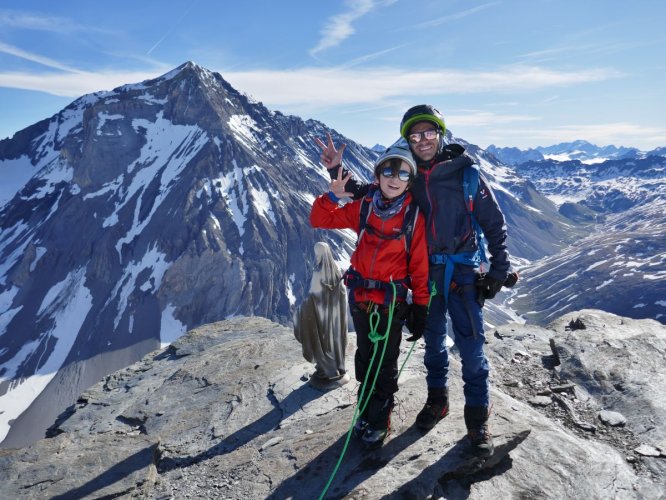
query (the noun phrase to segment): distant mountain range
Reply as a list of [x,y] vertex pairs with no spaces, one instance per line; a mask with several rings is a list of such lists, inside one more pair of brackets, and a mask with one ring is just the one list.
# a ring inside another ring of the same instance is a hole
[[633,159],[645,158],[651,156],[666,156],[666,148],[662,147],[649,151],[641,151],[635,148],[619,147],[612,145],[600,147],[583,140],[573,141],[545,147],[539,147],[523,150],[513,147],[498,147],[491,144],[486,150],[504,164],[516,166],[529,161],[551,160],[562,161],[576,160],[588,164],[601,163],[608,160]]
[[578,309],[583,304],[637,318],[654,318],[666,324],[666,157],[652,154],[639,158],[615,159],[596,164],[586,164],[578,160],[568,161],[544,160],[522,162],[516,169],[519,174],[531,180],[539,191],[559,206],[560,213],[587,228],[585,235],[559,253],[529,264],[509,304],[529,321],[543,324],[563,313]]

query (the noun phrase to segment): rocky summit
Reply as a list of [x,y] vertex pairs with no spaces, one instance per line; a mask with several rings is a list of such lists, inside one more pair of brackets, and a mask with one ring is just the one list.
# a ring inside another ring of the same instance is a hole
[[[150,353],[135,364],[109,375],[80,395],[78,401],[58,418],[46,437],[25,448],[0,450],[0,497],[5,498],[171,498],[296,499],[329,498],[589,498],[663,498],[666,492],[663,480],[666,469],[666,327],[653,320],[633,320],[594,310],[582,310],[561,317],[547,327],[511,324],[487,332],[492,381],[493,411],[490,422],[496,445],[495,455],[484,462],[470,456],[466,449],[460,366],[454,353],[450,380],[451,414],[426,435],[417,430],[413,421],[426,396],[422,343],[418,343],[402,371],[391,435],[382,448],[368,453],[347,435],[353,418],[358,385],[354,382],[322,393],[306,383],[314,367],[303,359],[292,330],[259,317],[241,317],[196,328],[164,349]],[[347,367],[353,367],[354,335],[347,348]],[[403,342],[402,363],[412,344]]]

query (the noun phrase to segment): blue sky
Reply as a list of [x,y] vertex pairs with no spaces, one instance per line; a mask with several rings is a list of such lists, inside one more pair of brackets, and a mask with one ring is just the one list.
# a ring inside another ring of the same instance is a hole
[[666,2],[646,0],[500,0],[496,1],[436,0],[278,1],[274,0],[97,1],[3,0],[0,4],[0,139],[56,113],[80,95],[158,76],[188,60],[220,73],[231,85],[276,111],[319,120],[363,145],[387,144],[397,138],[400,118],[409,106],[431,102],[443,113],[448,127],[456,136],[486,148],[490,144],[526,148],[582,139],[601,145],[611,144],[650,149],[666,144]]

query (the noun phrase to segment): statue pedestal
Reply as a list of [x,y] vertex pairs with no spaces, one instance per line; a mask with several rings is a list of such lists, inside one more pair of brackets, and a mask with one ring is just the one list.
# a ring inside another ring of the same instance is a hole
[[350,381],[350,376],[346,373],[339,375],[335,377],[326,377],[319,374],[316,372],[311,375],[309,381],[309,385],[318,390],[323,391],[328,391],[340,387],[344,385]]

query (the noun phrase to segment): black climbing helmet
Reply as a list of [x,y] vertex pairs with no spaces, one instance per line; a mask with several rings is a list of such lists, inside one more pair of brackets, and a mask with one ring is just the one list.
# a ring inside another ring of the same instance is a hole
[[410,108],[403,116],[400,126],[400,135],[408,141],[408,132],[412,125],[418,122],[425,121],[431,122],[437,126],[443,136],[446,130],[446,129],[443,117],[437,109],[430,105],[421,104]]

